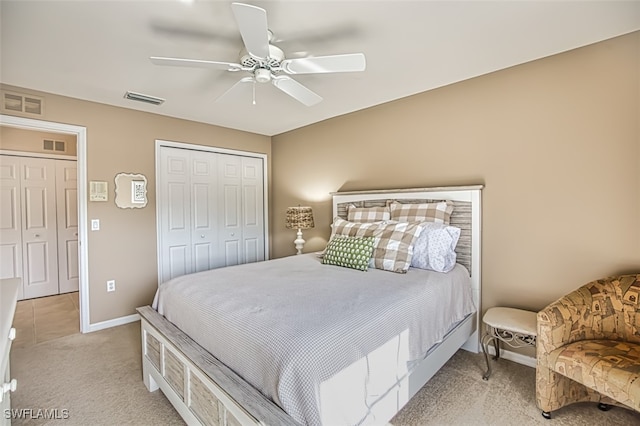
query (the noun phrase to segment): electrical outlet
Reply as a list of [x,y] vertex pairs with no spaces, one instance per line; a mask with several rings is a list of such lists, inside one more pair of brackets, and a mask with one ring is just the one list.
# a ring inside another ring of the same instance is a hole
[[111,292],[115,291],[115,280],[108,280],[106,284],[107,286],[107,292]]

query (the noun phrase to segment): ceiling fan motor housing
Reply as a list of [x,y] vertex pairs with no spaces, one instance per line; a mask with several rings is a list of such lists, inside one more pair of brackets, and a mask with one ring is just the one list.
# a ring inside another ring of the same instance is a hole
[[284,58],[284,53],[281,49],[274,45],[270,44],[269,47],[269,56],[266,58],[257,58],[248,53],[247,49],[243,49],[240,54],[240,58],[239,62],[242,66],[247,67],[258,67],[265,66],[269,68],[278,67]]

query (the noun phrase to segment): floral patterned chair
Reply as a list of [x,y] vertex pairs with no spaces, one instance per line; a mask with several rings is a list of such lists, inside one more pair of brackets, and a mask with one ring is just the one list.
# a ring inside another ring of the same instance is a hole
[[554,302],[537,314],[537,350],[536,395],[537,404],[545,418],[551,418],[551,412],[569,404],[582,401],[598,401],[600,409],[607,410],[612,405],[624,406],[640,412],[640,274],[612,277],[591,282],[583,286]]

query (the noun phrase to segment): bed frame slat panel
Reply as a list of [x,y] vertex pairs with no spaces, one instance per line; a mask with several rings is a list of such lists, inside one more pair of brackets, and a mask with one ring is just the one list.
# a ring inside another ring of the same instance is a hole
[[160,354],[161,348],[160,343],[155,337],[149,334],[146,334],[146,355],[151,362],[154,367],[160,372],[160,364],[161,366],[160,359],[161,361]]
[[215,396],[197,376],[190,372],[190,409],[203,424],[212,425],[216,426],[221,424],[220,419],[220,412],[219,401]]
[[164,345],[164,376],[169,384],[172,386],[180,398],[184,401],[185,397],[184,381],[185,375],[185,367],[179,359]]

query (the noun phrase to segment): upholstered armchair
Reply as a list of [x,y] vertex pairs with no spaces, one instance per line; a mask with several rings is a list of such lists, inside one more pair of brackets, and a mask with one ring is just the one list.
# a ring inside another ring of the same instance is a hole
[[544,417],[549,418],[551,412],[569,404],[582,401],[598,402],[600,408],[606,410],[611,405],[620,405],[640,412],[640,274],[612,277],[591,282],[583,286],[554,302],[537,314],[537,350],[536,399]]

